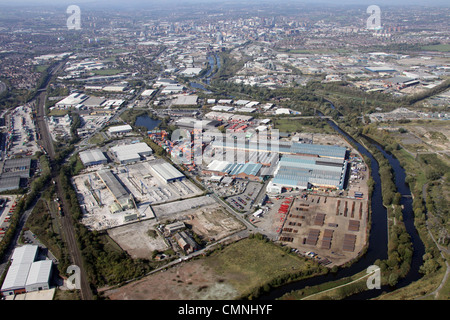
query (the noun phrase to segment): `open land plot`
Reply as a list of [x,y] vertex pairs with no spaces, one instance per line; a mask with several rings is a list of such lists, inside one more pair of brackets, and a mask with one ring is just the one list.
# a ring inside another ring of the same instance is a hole
[[155,160],[139,162],[135,164],[124,166],[119,166],[115,172],[117,176],[124,184],[127,189],[131,192],[138,202],[150,202],[153,204],[157,204],[182,199],[184,199],[200,195],[204,192],[197,187],[197,186],[187,179],[168,183],[155,176],[151,170],[151,165],[162,163],[162,160],[157,159]]
[[109,236],[124,250],[133,258],[151,259],[152,253],[155,251],[163,251],[169,248],[167,244],[159,234],[155,232],[154,236],[150,236],[148,232],[150,230],[155,230],[155,220],[146,220],[110,229],[107,231]]
[[209,256],[202,259],[181,263],[174,267],[154,274],[116,289],[105,291],[105,296],[113,300],[148,300],[153,299],[176,300],[225,300],[236,299],[249,294],[257,288],[280,276],[295,274],[314,267],[314,262],[305,260],[299,256],[288,254],[280,247],[272,243],[254,239],[245,239],[230,245],[219,251],[213,253]]
[[217,207],[217,203],[213,205],[203,207],[194,214],[190,216],[190,220],[186,221],[186,224],[191,225],[194,232],[209,241],[218,241],[235,232],[245,229],[244,225],[221,207]]
[[[434,152],[442,151],[447,153],[450,152],[450,128],[448,121],[440,120],[431,121],[421,120],[420,122],[414,121],[400,125],[398,124],[389,126],[390,130],[393,131],[393,135],[399,143],[411,152],[425,151],[428,152]],[[394,131],[401,128],[405,129],[407,131],[402,133]]]
[[207,241],[217,241],[233,234],[238,231],[245,229],[244,225],[226,211],[212,198],[205,196],[192,199],[177,201],[153,207],[156,219],[138,221],[118,227],[109,229],[108,234],[121,248],[129,253],[132,257],[139,258],[150,258],[154,250],[163,251],[169,248],[165,239],[158,234],[152,238],[148,233],[149,230],[156,230],[158,225],[162,223],[177,221],[183,221],[186,225],[191,226],[193,231]]
[[441,150],[450,151],[450,139],[447,137],[450,137],[450,127],[448,121],[432,121],[432,122],[420,124],[418,123],[409,123],[404,127],[414,135],[419,138],[425,143],[433,149],[429,151]]
[[200,197],[178,201],[164,204],[157,205],[153,206],[153,210],[158,221],[162,221],[167,220],[175,220],[179,217],[183,216],[187,214],[191,214],[195,213],[198,208],[205,206],[209,206],[214,205],[218,206],[217,202],[211,197],[205,196]]

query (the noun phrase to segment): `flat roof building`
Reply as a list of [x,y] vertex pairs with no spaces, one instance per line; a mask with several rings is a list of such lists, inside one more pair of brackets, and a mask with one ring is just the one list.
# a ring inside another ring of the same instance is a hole
[[312,187],[318,187],[338,189],[343,189],[345,181],[347,168],[347,160],[304,156],[290,155],[283,155],[274,174],[274,178],[268,183],[267,190],[268,193],[281,193],[284,188],[310,189]]
[[142,157],[151,155],[154,151],[144,142],[132,144],[125,145],[121,145],[110,148],[110,150],[119,162],[123,164],[126,164],[140,161]]
[[15,158],[13,159],[9,159],[5,161],[3,168],[3,172],[4,174],[9,173],[6,175],[2,175],[2,177],[11,177],[18,176],[21,178],[30,178],[31,158]]
[[32,263],[29,271],[25,286],[26,292],[38,291],[43,290],[48,290],[50,287],[50,280],[52,268],[52,260],[43,260],[41,261],[37,261]]
[[1,178],[0,176],[0,192],[12,190],[16,190],[20,188],[20,185],[21,179],[19,176],[9,177],[3,177],[3,174]]
[[116,135],[128,133],[132,131],[132,127],[129,125],[119,125],[121,126],[116,126],[108,128],[108,133],[111,135]]
[[50,278],[52,270],[52,260],[35,261],[37,257],[38,249],[38,245],[25,245],[15,249],[11,258],[12,262],[4,281],[1,290],[2,295],[6,296],[47,289],[50,287]]
[[89,98],[88,96],[83,93],[74,93],[58,102],[54,105],[58,108],[69,108],[74,107],[82,103]]
[[198,100],[198,96],[196,95],[179,95],[173,103],[175,105],[197,105]]
[[267,140],[266,143],[260,143],[252,141],[247,142],[237,141],[238,142],[227,140],[225,141],[220,141],[216,140],[211,143],[211,146],[216,149],[227,149],[225,150],[233,149],[240,152],[251,152],[255,151],[262,152],[269,152],[282,154],[301,155],[324,158],[345,159],[348,150],[344,147],[324,145],[310,144],[291,142],[284,142]]
[[107,159],[103,153],[100,149],[92,149],[94,150],[89,150],[81,152],[79,154],[80,159],[85,166],[90,166],[94,165],[105,164],[107,163]]
[[166,182],[180,181],[184,179],[185,175],[179,171],[169,163],[165,162],[163,163],[153,164],[152,163],[151,168],[154,174],[163,181]]
[[[126,190],[122,184],[110,170],[102,170],[97,172],[97,174],[101,180],[105,185],[109,191],[110,191],[117,203],[121,207],[118,209],[125,210],[129,208],[132,208],[131,198],[131,194]],[[112,210],[113,212],[117,210]]]

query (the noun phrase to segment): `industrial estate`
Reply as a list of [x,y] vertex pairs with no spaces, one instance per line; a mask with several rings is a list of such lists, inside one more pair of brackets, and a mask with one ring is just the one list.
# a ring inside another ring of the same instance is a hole
[[[184,299],[257,299],[264,296],[285,299],[343,299],[364,292],[371,298],[391,299],[448,298],[448,186],[449,84],[448,24],[434,8],[413,11],[412,15],[435,13],[437,19],[420,36],[404,12],[386,22],[385,28],[369,29],[360,25],[366,10],[343,7],[341,15],[361,15],[353,22],[320,20],[322,10],[312,6],[299,21],[288,12],[299,8],[262,4],[249,17],[239,7],[225,10],[222,6],[199,9],[186,4],[176,9],[162,5],[157,16],[144,10],[126,11],[110,8],[113,18],[92,4],[83,9],[82,29],[71,28],[64,11],[48,25],[41,23],[49,17],[44,9],[42,20],[32,30],[19,23],[17,32],[30,39],[23,49],[16,46],[15,32],[0,16],[1,58],[11,65],[6,77],[0,77],[1,120],[0,203],[0,292],[3,300]],[[374,264],[381,272],[382,290],[372,290],[364,284]],[[333,273],[325,294],[318,277]],[[293,283],[293,290],[272,290]],[[303,286],[304,279],[313,279],[313,285]],[[347,47],[336,47],[338,37]],[[34,81],[30,88],[23,83]]]

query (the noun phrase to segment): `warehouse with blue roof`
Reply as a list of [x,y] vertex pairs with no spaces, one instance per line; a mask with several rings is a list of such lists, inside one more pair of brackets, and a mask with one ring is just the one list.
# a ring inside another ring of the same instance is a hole
[[300,155],[283,155],[274,174],[274,178],[268,183],[267,190],[268,193],[281,193],[285,189],[289,188],[296,189],[309,189],[315,187],[338,189],[344,189],[347,167],[347,161],[344,159],[339,159],[315,157]]
[[223,151],[233,149],[236,151],[245,152],[267,152],[278,153],[282,155],[304,155],[324,158],[339,159],[345,160],[347,153],[347,149],[343,147],[338,146],[310,144],[294,142],[264,141],[248,141],[244,142],[236,141],[230,141],[214,141],[211,146],[216,149],[222,149]]

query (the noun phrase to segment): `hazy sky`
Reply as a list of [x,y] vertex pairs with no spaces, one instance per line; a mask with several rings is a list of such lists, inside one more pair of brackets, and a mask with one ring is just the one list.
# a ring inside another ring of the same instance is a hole
[[213,3],[229,3],[236,2],[240,3],[244,2],[249,3],[253,2],[258,3],[264,2],[281,3],[287,2],[308,3],[327,3],[335,5],[344,5],[348,4],[355,5],[388,5],[413,5],[436,6],[450,6],[450,0],[376,0],[305,0],[243,0],[178,0],[13,0],[0,0],[0,5],[12,6],[25,4],[36,5],[49,5],[90,4],[111,6],[112,4],[117,5],[129,6],[146,4],[147,5],[152,5],[172,3],[187,3],[185,4],[202,2]]

